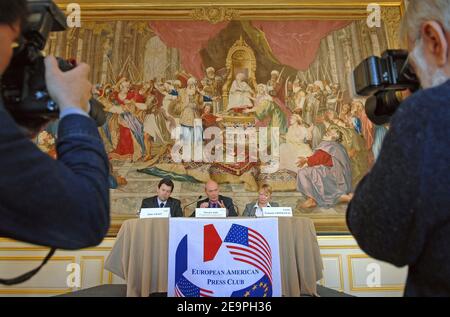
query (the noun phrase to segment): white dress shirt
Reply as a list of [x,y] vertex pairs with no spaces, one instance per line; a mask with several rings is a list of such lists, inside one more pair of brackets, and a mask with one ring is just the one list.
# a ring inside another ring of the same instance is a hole
[[[255,213],[255,217],[261,217],[263,216],[263,212],[262,208],[258,205],[258,202],[256,202],[254,206],[255,209],[256,207]],[[270,203],[266,203],[268,204],[264,207],[271,207]]]
[[[158,207],[156,208],[166,208],[165,207],[167,203],[167,199],[166,201],[161,201],[158,196],[157,199]],[[169,211],[169,217],[171,217],[171,213]],[[163,204],[163,206],[161,207],[161,204]]]

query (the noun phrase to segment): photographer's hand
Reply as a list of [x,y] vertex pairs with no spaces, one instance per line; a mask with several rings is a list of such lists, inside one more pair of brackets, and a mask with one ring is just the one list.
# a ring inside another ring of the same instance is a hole
[[88,79],[90,68],[87,64],[82,63],[78,65],[73,69],[67,72],[62,72],[59,68],[56,58],[52,56],[45,57],[46,74],[45,74],[48,92],[49,92],[50,96],[58,105],[61,112],[65,109],[75,107],[80,109],[87,113],[89,112],[89,100],[91,97],[92,85]]

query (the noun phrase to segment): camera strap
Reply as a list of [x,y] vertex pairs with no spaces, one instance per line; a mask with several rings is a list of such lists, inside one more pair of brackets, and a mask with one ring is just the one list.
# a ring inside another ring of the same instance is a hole
[[21,275],[14,278],[8,279],[0,279],[0,284],[6,285],[8,286],[22,283],[30,279],[41,270],[42,267],[48,262],[55,252],[57,250],[53,247],[44,259],[40,266],[34,269],[33,270]]

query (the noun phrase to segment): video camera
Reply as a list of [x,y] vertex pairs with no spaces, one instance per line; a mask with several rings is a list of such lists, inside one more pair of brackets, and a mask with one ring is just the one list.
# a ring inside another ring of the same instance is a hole
[[389,122],[391,117],[404,99],[401,92],[408,89],[415,93],[420,87],[420,83],[411,65],[408,61],[408,52],[405,50],[388,50],[383,53],[381,57],[372,56],[362,61],[355,69],[353,73],[354,81],[357,94],[363,96],[371,96],[367,99],[365,107],[367,115],[370,120],[377,125],[381,125]]
[[[28,0],[28,7],[29,15],[21,34],[19,47],[15,48],[13,58],[2,78],[1,92],[7,109],[18,124],[35,132],[45,124],[59,116],[59,107],[50,97],[46,88],[44,56],[41,51],[45,48],[50,32],[59,32],[67,29],[66,18],[63,12],[50,0]],[[38,267],[26,273],[11,279],[0,279],[0,284],[13,285],[25,282],[39,272],[57,250],[53,247]],[[105,123],[105,115],[102,104],[94,99],[90,99],[90,115],[96,122],[99,127]],[[57,58],[59,67],[63,72],[68,71],[76,67],[75,62]]]
[[[64,14],[52,0],[28,0],[28,7],[29,15],[22,32],[18,47],[14,49],[14,54],[11,62],[4,74],[2,80],[2,95],[7,109],[19,125],[35,130],[50,121],[59,118],[59,107],[50,97],[46,88],[44,56],[41,52],[45,47],[50,33],[63,31],[67,30],[66,18]],[[99,127],[105,123],[105,115],[102,103],[92,98],[90,102],[91,110],[89,114],[96,122]],[[57,57],[59,68],[65,72],[76,67],[76,61],[67,61]]]

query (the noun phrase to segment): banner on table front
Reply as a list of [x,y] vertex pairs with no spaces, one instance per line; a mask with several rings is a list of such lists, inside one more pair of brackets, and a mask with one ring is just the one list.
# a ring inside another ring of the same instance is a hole
[[173,297],[281,297],[281,280],[278,235],[278,222],[277,218],[257,219],[194,219],[170,218],[169,239],[168,296]]

